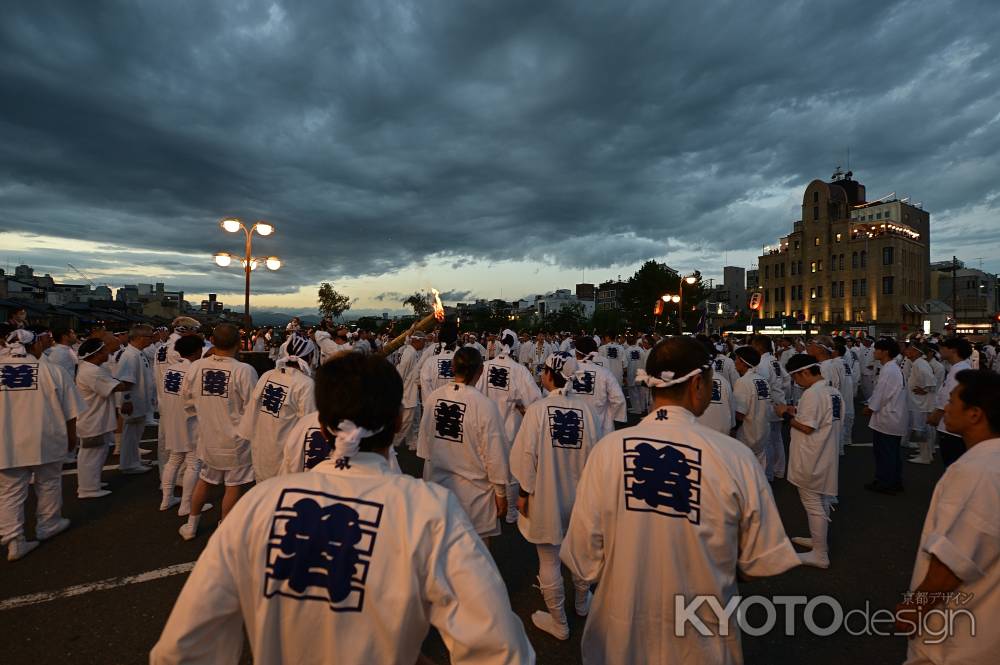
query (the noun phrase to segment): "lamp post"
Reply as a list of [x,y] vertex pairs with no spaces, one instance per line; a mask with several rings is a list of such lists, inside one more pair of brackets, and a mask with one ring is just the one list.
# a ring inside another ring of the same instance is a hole
[[699,271],[696,270],[695,272],[681,279],[679,283],[679,290],[678,301],[679,305],[678,309],[679,313],[679,334],[683,335],[683,290],[684,284],[693,285],[700,280],[701,275]]
[[278,270],[282,264],[281,260],[275,256],[261,257],[257,258],[253,257],[252,244],[252,237],[254,233],[263,237],[274,234],[275,228],[272,224],[262,221],[255,222],[249,229],[241,220],[234,218],[225,218],[220,221],[220,225],[225,232],[236,233],[242,230],[245,236],[245,249],[242,257],[232,255],[225,252],[217,252],[214,256],[215,263],[221,267],[228,267],[232,262],[234,258],[240,260],[243,266],[245,275],[245,305],[244,312],[245,324],[248,330],[251,326],[250,309],[250,274],[262,262],[268,270]]
[[[665,303],[671,303],[678,304],[678,314],[680,317],[680,307],[681,297],[680,295],[664,294],[660,299]],[[669,324],[669,317],[668,319],[668,326]]]

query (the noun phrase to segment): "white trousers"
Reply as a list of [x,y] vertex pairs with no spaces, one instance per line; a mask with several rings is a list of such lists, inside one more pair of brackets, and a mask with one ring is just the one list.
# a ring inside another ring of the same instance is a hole
[[79,447],[77,457],[77,466],[78,494],[99,491],[103,466],[110,451],[110,446],[113,445],[114,433],[109,432],[104,435],[105,445],[87,448]]
[[195,452],[170,452],[169,457],[164,466],[161,478],[161,488],[164,499],[173,496],[178,471],[182,469],[182,494],[180,506],[181,512],[190,510],[191,495],[194,489],[201,469],[202,463]]
[[26,467],[18,467],[0,470],[0,543],[5,544],[24,535],[24,506],[28,496],[28,486],[33,473],[35,480],[34,485],[37,502],[37,514],[36,531],[53,528],[61,517],[62,497],[62,474],[63,460],[50,463]]
[[831,497],[812,490],[799,487],[798,489],[801,502],[807,514],[813,551],[824,554],[828,553],[828,528]]
[[855,413],[851,412],[852,413],[845,413],[842,424],[843,424],[839,449],[842,454],[846,446],[852,444],[852,434],[855,417]]
[[123,428],[121,438],[119,468],[121,470],[131,469],[139,467],[141,463],[139,451],[139,443],[145,427],[145,416],[134,419],[126,419],[123,424]]
[[165,443],[165,435],[163,427],[158,427],[157,442],[157,450],[158,472],[161,482],[163,478],[164,468],[171,455],[171,452],[167,450]]
[[782,436],[782,421],[770,422],[770,430],[768,440],[766,446],[766,475],[769,480],[776,478],[784,478],[786,473],[786,458]]
[[[539,562],[539,586],[544,589],[562,585],[561,561],[559,556],[560,546],[549,544],[536,544]],[[589,584],[573,576],[574,587],[582,591],[589,589]]]
[[401,424],[400,429],[395,436],[393,441],[393,445],[397,446],[406,441],[407,445],[410,450],[415,450],[417,441],[418,430],[421,417],[421,408],[418,403],[415,407],[404,407],[401,412]]

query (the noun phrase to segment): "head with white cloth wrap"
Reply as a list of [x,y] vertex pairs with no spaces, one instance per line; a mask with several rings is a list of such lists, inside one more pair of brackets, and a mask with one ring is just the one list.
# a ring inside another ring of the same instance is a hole
[[290,336],[286,345],[281,348],[281,353],[276,361],[276,367],[280,368],[289,366],[289,365],[297,367],[307,375],[311,374],[311,362],[316,348],[314,343],[309,338],[297,334]]
[[23,328],[14,330],[8,334],[5,340],[5,344],[4,355],[19,357],[25,356],[29,353],[31,348],[36,342],[37,338],[35,333]]
[[574,355],[567,352],[560,351],[551,354],[545,359],[542,377],[543,385],[550,380],[552,384],[552,388],[545,386],[548,390],[557,389],[561,389],[567,386],[572,386],[570,381],[578,369],[578,363]]
[[352,353],[335,356],[317,369],[315,379],[315,397],[324,436],[334,449],[331,456],[338,468],[351,468],[350,460],[360,452],[374,452],[384,455],[398,426],[403,392],[402,380],[394,367],[381,356]]
[[501,355],[509,356],[519,348],[518,338],[513,331],[509,329],[504,329],[500,336]]
[[809,387],[818,380],[822,380],[820,366],[820,362],[808,355],[804,354],[796,354],[789,359],[786,368],[793,381],[800,387],[805,388]]
[[711,360],[703,345],[693,338],[676,336],[659,341],[650,352],[645,368],[636,372],[636,383],[648,386],[651,390],[654,402],[653,408],[671,406],[683,407],[696,416],[700,416],[711,402],[712,390],[712,367]]

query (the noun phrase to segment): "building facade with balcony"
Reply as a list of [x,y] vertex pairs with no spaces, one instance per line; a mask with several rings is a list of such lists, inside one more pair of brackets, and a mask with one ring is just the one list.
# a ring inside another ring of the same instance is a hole
[[838,171],[831,182],[813,180],[803,193],[801,220],[794,222],[791,234],[780,239],[778,246],[766,249],[758,262],[760,289],[764,297],[761,313],[764,318],[791,316],[816,324],[855,324],[876,327],[887,332],[903,332],[920,328],[925,314],[924,303],[930,298],[929,259],[929,213],[908,201],[890,197],[868,202],[863,184]]

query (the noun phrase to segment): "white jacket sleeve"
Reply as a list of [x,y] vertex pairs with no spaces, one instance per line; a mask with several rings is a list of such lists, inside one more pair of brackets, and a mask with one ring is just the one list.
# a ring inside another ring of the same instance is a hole
[[484,404],[486,408],[480,415],[480,427],[481,445],[480,456],[483,461],[489,481],[493,484],[498,494],[505,491],[505,487],[510,481],[510,472],[507,452],[510,447],[497,406],[491,400],[485,399]]
[[594,583],[600,580],[605,560],[604,545],[604,525],[602,506],[606,503],[602,495],[607,486],[608,469],[606,468],[607,458],[598,445],[588,458],[584,470],[577,487],[576,497],[568,528],[560,548],[560,558],[575,577]]
[[608,412],[616,422],[627,422],[627,405],[625,396],[618,380],[605,381],[606,387],[606,400],[608,407]]
[[225,545],[231,537],[236,544],[243,541],[242,529],[245,522],[238,505],[210,539],[183,588],[176,602],[159,640],[150,653],[150,665],[225,665],[237,663],[240,659],[243,641],[243,624],[236,581],[232,572],[239,569],[231,556],[235,552]]
[[538,416],[539,411],[533,409],[528,412],[517,433],[510,456],[510,466],[511,474],[525,492],[533,495],[537,473],[539,430],[540,422]]
[[437,540],[428,561],[425,593],[430,605],[429,621],[439,631],[454,664],[499,665],[534,665],[535,654],[521,623],[510,607],[508,592],[492,558],[454,495],[448,492],[443,536]]

